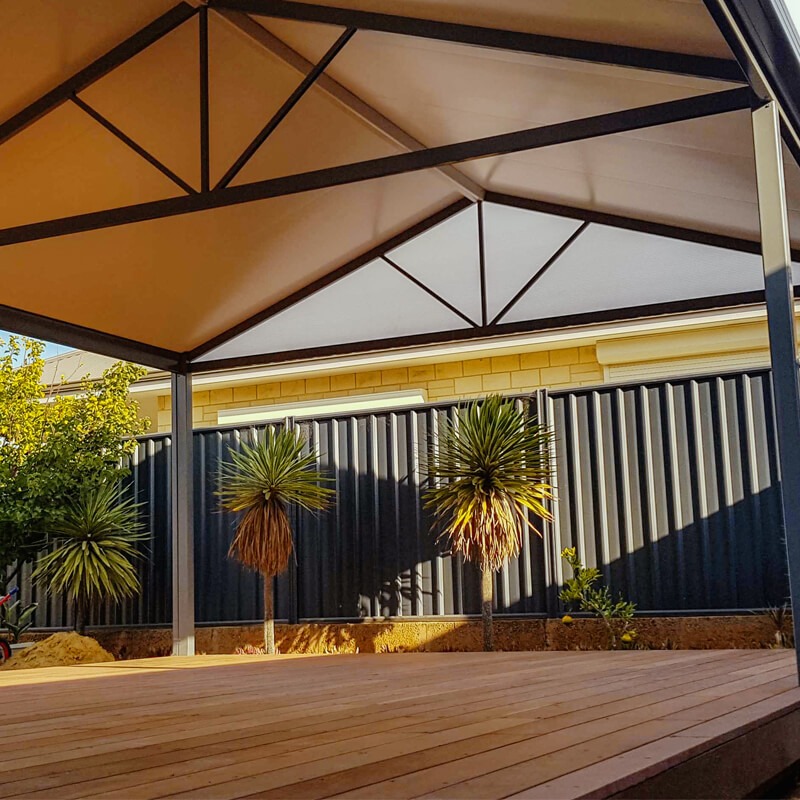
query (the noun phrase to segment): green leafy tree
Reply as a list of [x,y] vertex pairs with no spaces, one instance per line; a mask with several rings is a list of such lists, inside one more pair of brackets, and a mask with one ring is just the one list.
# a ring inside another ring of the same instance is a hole
[[76,392],[68,395],[42,386],[44,345],[38,341],[12,336],[7,341],[0,339],[0,586],[10,583],[24,563],[32,561],[46,542],[48,531],[64,517],[70,504],[85,487],[97,486],[120,478],[122,460],[132,453],[136,445],[132,438],[147,431],[150,421],[139,418],[138,405],[128,397],[130,385],[145,374],[144,368],[120,362],[112,366],[97,381],[83,380]]
[[89,615],[102,601],[120,602],[138,593],[140,586],[135,563],[142,556],[138,543],[150,537],[139,520],[140,504],[120,497],[118,484],[109,482],[96,486],[84,486],[76,500],[68,502],[61,517],[50,525],[55,544],[51,551],[40,559],[32,577],[50,592],[66,596],[74,605],[75,629],[83,636]]
[[292,529],[288,514],[289,507],[294,506],[313,511],[324,510],[331,502],[336,492],[322,485],[326,479],[316,468],[315,453],[303,453],[304,439],[292,430],[270,428],[251,447],[244,443],[240,452],[231,452],[232,462],[223,465],[219,492],[223,508],[241,513],[228,554],[247,567],[261,573],[264,580],[264,632],[266,653],[275,653],[273,578],[286,570],[294,550]]
[[616,649],[619,641],[626,647],[634,644],[636,637],[636,632],[631,626],[636,608],[635,604],[620,598],[614,600],[607,586],[596,586],[603,576],[597,568],[584,566],[577,554],[577,548],[563,548],[561,555],[573,570],[573,577],[567,580],[560,594],[561,601],[571,608],[577,606],[581,611],[593,614],[602,620],[608,633],[610,649]]
[[507,560],[520,554],[524,529],[529,528],[537,533],[530,516],[548,519],[552,517],[546,503],[552,496],[550,454],[551,431],[547,427],[525,417],[512,402],[494,394],[481,402],[472,402],[453,420],[446,421],[441,427],[437,443],[433,443],[428,469],[434,483],[427,492],[426,505],[432,509],[452,550],[480,568],[484,650],[493,650],[493,573],[501,569]]

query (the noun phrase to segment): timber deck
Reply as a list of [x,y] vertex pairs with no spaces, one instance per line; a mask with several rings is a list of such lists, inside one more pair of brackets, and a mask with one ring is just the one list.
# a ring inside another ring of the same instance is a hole
[[793,651],[709,651],[457,653],[309,656],[208,656],[153,659],[84,666],[0,673],[3,743],[0,752],[0,796],[35,798],[328,798],[408,798],[728,797],[743,796],[800,758],[800,698]]

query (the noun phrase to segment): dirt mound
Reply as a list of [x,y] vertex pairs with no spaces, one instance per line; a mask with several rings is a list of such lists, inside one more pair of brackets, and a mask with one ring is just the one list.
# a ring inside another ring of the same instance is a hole
[[61,632],[53,635],[19,652],[4,664],[0,668],[4,670],[24,669],[40,667],[67,666],[72,665],[114,661],[114,657],[99,645],[94,639],[71,632]]

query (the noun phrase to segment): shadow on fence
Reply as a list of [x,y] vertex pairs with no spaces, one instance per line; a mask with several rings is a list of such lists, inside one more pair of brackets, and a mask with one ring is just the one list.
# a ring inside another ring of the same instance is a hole
[[[564,579],[560,548],[576,545],[585,563],[601,568],[611,587],[649,611],[695,611],[755,608],[782,603],[787,592],[769,372],[755,372],[539,395],[541,417],[556,430],[557,501],[554,522],[544,528],[544,540],[528,532],[520,554],[496,578],[497,611],[506,614],[557,615],[561,610],[556,596]],[[470,615],[479,612],[478,571],[445,553],[430,530],[430,518],[423,506],[424,456],[444,416],[455,413],[457,405],[451,404],[297,422],[317,456],[320,469],[334,477],[338,500],[332,510],[316,516],[301,513],[296,520],[297,564],[277,580],[276,615],[280,618],[322,620]],[[220,511],[216,495],[219,466],[255,428],[204,429],[195,433],[196,609],[199,624],[259,620],[262,615],[260,578],[226,557],[235,519]],[[156,625],[170,622],[171,586],[168,435],[144,437],[132,462],[129,490],[144,506],[144,515],[153,535],[141,572],[142,595],[116,609],[105,609],[95,624]],[[42,628],[70,625],[70,611],[59,597],[43,601],[36,624]],[[25,597],[36,596],[36,589],[24,584]],[[534,399],[519,399],[534,413]]]

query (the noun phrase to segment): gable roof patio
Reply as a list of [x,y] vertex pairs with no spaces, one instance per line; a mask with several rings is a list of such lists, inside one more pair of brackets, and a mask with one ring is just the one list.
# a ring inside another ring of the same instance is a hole
[[191,375],[205,370],[549,329],[686,310],[767,303],[776,396],[785,523],[794,588],[800,592],[800,420],[791,271],[800,210],[800,42],[782,0],[689,2],[566,0],[556,6],[543,0],[348,0],[343,8],[288,0],[209,0],[208,4],[149,0],[82,0],[67,6],[51,1],[6,11],[9,42],[0,59],[8,79],[0,90],[0,264],[4,277],[0,323],[7,328],[173,372],[173,488],[174,634],[176,654],[193,652],[193,572],[191,515]]

